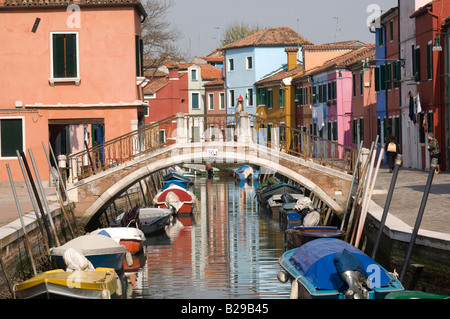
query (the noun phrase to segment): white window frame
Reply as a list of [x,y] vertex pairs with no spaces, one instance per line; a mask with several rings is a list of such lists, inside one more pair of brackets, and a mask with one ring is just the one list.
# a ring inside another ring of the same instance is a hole
[[[191,81],[198,81],[198,70],[196,69],[191,69]],[[194,74],[195,72],[195,76],[194,78]]]
[[219,95],[219,110],[225,110],[225,94],[224,92],[220,92]]
[[228,94],[229,100],[228,98],[229,102],[229,108],[235,108],[236,105],[235,104],[234,97],[235,99],[235,90],[229,90],[229,96]]
[[208,96],[208,110],[214,110],[214,95],[213,93],[209,93]]
[[[51,31],[50,34],[50,73],[49,82],[52,87],[54,86],[54,83],[72,82],[76,84],[75,85],[79,86],[81,81],[80,69],[79,56],[80,56],[79,51],[79,32],[77,31]],[[53,35],[56,34],[75,34],[76,36],[76,40],[77,62],[77,77],[63,78],[55,78],[54,76],[53,63]]]
[[[253,57],[251,56],[246,56],[246,70],[253,70]],[[249,65],[249,58],[251,61],[251,68]]]
[[[246,92],[247,104],[248,107],[252,107],[254,106],[253,89],[254,88],[247,88]],[[252,102],[250,105],[250,101]]]
[[[235,71],[235,67],[234,58],[230,58],[228,59],[227,68],[229,72],[233,72]],[[231,67],[232,65],[232,69]]]

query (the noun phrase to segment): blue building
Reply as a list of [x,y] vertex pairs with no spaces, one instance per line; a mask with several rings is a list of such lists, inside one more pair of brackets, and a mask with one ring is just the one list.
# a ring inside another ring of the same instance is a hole
[[225,83],[226,109],[228,114],[235,114],[237,110],[237,99],[242,96],[243,100],[242,110],[252,114],[256,115],[256,92],[254,83],[268,75],[275,73],[286,67],[286,47],[299,47],[297,59],[302,62],[302,45],[311,44],[310,42],[288,27],[270,27],[221,48],[224,52]]

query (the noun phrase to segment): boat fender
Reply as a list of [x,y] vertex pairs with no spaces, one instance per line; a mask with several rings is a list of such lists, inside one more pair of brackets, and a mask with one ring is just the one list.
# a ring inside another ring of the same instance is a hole
[[119,297],[123,296],[122,295],[122,284],[121,280],[119,276],[117,276],[117,284],[116,295]]
[[111,295],[109,290],[105,289],[102,290],[102,296],[101,294],[102,299],[111,299]]
[[289,276],[286,272],[282,271],[280,271],[277,276],[278,280],[282,283],[284,283],[288,282],[289,278]]
[[290,299],[298,299],[298,280],[296,279],[294,280],[293,280],[291,284]]
[[125,258],[126,260],[127,266],[130,267],[134,264],[133,263],[132,257],[130,252],[126,252]]

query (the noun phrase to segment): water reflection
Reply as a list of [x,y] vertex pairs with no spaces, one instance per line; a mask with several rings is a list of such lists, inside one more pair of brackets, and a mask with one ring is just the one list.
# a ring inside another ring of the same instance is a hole
[[277,261],[284,251],[284,232],[280,229],[278,221],[258,212],[258,206],[255,197],[256,184],[238,183],[228,179],[196,179],[194,191],[200,202],[199,212],[191,216],[176,218],[166,233],[147,238],[144,265],[137,270],[125,274],[128,279],[127,294],[128,298],[150,298],[154,299],[173,298],[188,299],[257,298],[289,298],[289,285],[282,284],[276,279],[279,268]]

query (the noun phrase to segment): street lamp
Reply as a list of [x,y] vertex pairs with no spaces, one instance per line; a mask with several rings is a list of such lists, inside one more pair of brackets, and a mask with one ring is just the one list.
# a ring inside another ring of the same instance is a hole
[[450,33],[450,32],[447,32],[443,33],[436,33],[435,36],[436,36],[434,41],[433,50],[433,51],[437,52],[441,52],[442,51],[442,47],[440,43],[439,35],[449,35]]

